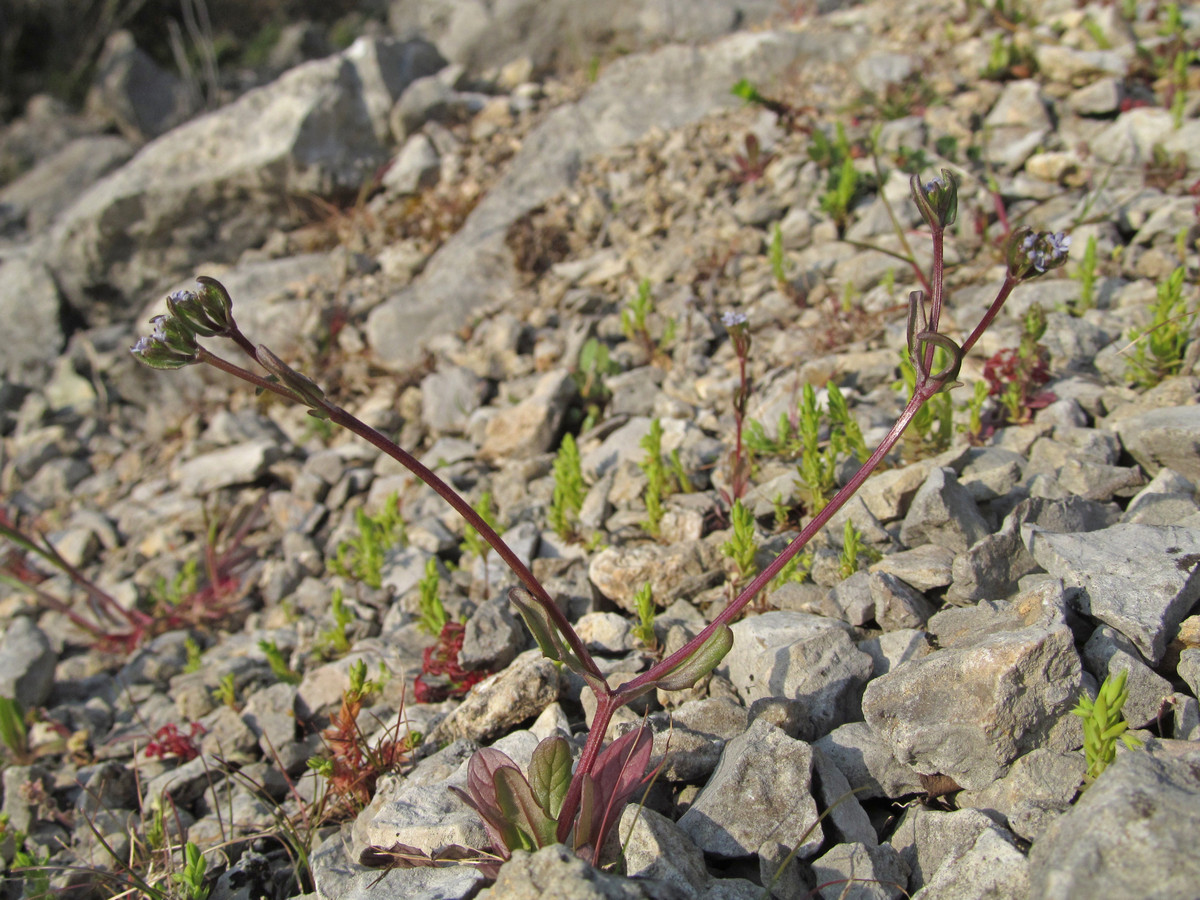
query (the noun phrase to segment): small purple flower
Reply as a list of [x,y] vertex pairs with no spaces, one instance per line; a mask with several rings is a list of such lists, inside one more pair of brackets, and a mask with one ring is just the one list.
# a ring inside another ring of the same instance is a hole
[[731,329],[746,324],[748,320],[747,316],[743,312],[732,310],[728,310],[723,313],[721,321],[723,325],[726,329]]

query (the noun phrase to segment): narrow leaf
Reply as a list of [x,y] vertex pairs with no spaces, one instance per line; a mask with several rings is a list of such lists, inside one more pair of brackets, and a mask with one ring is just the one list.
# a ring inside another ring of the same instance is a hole
[[728,653],[733,644],[733,633],[729,627],[723,625],[716,629],[692,656],[682,662],[655,682],[656,687],[669,691],[690,688],[714,669]]
[[497,770],[494,776],[498,802],[507,819],[515,828],[521,840],[520,846],[509,846],[511,850],[519,849],[532,850],[555,843],[556,823],[547,816],[536,801],[528,782],[519,771],[505,767]]

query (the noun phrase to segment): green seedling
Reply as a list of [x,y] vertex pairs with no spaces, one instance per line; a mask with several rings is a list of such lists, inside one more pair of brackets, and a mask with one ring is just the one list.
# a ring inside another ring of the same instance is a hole
[[644,646],[652,651],[657,649],[657,638],[654,628],[654,624],[656,616],[656,605],[653,598],[651,582],[645,582],[635,595],[635,606],[638,618],[638,622],[632,628],[633,637]]
[[154,603],[169,607],[178,607],[192,594],[197,590],[199,581],[199,568],[198,561],[190,558],[169,582],[164,576],[159,576],[150,591],[150,595]]
[[202,664],[202,648],[190,634],[185,639],[185,662],[183,671],[186,673],[194,673],[200,671]]
[[382,586],[382,566],[387,551],[406,542],[405,523],[400,513],[398,493],[393,493],[386,501],[378,513],[370,515],[360,508],[354,513],[358,534],[350,540],[342,542],[337,549],[335,558],[329,565],[330,570],[335,574],[361,581],[373,588],[378,589]]
[[204,855],[194,843],[188,841],[185,846],[185,860],[183,870],[172,875],[172,880],[179,884],[183,891],[186,900],[206,900],[210,890],[204,883],[204,877],[207,867]]
[[1118,675],[1106,677],[1094,701],[1082,694],[1072,713],[1083,719],[1084,747],[1087,769],[1084,781],[1086,786],[1094,782],[1115,758],[1118,738],[1130,751],[1142,747],[1141,741],[1126,733],[1128,725],[1121,712],[1128,695],[1126,684],[1128,670],[1123,670]]
[[[944,172],[945,182],[910,181],[913,198],[932,234],[931,296],[919,291],[910,294],[906,345],[914,376],[910,400],[874,451],[781,553],[742,588],[693,639],[627,681],[613,687],[553,597],[511,547],[463,496],[398,444],[330,401],[319,385],[246,336],[236,325],[228,292],[216,281],[201,275],[199,290],[178,292],[167,297],[168,314],[152,318],[153,331],[131,349],[138,360],[152,368],[175,369],[199,363],[214,366],[261,389],[308,408],[310,413],[351,431],[403,465],[443,498],[508,566],[521,586],[510,589],[509,598],[546,657],[571,671],[597,701],[583,749],[574,766],[570,746],[563,738],[550,738],[537,748],[527,776],[494,747],[478,751],[468,766],[465,800],[480,814],[489,835],[488,848],[441,848],[433,855],[402,846],[369,849],[385,857],[369,864],[390,865],[398,855],[406,865],[473,864],[489,875],[514,851],[562,841],[595,864],[602,864],[606,837],[636,790],[653,776],[648,770],[653,743],[648,729],[633,730],[606,744],[605,737],[618,710],[648,692],[686,690],[713,671],[733,646],[731,625],[763,589],[791,567],[819,530],[854,494],[897,445],[917,414],[932,398],[954,387],[963,360],[993,321],[1016,286],[1066,262],[1067,237],[1018,229],[1007,242],[1005,277],[991,305],[960,345],[938,330],[944,298],[943,234],[956,206],[957,188],[952,175]],[[257,368],[253,371],[214,355],[200,340],[218,336],[229,339]],[[668,480],[658,446],[649,468],[657,468],[660,493]],[[935,368],[935,351],[945,354],[945,364]],[[354,717],[346,716],[342,724],[351,729]]]
[[851,521],[847,519],[843,532],[843,542],[839,562],[839,573],[844,580],[861,569],[863,565],[868,565],[880,558],[880,554],[862,543],[863,533],[856,528]]
[[788,277],[783,242],[782,227],[777,221],[772,228],[770,241],[768,247],[768,259],[772,274],[777,285],[785,294],[790,292],[790,282]]
[[581,458],[574,437],[568,432],[563,438],[553,466],[554,485],[549,516],[550,526],[559,537],[566,540],[576,536],[578,532],[578,519],[586,494],[586,489],[583,479]]
[[[938,454],[949,448],[953,434],[953,406],[949,394],[943,393],[932,398],[914,418],[911,431],[904,439],[905,458],[912,460]],[[901,352],[899,364],[901,377],[893,386],[911,398],[916,387],[917,372],[909,356]],[[944,365],[946,358],[940,354],[936,357],[937,364]]]
[[732,534],[722,545],[722,553],[733,561],[737,574],[735,585],[752,578],[758,571],[755,559],[758,549],[754,534],[755,522],[752,511],[739,500],[735,500],[730,512]]
[[302,675],[291,667],[284,657],[282,652],[274,641],[264,639],[259,641],[257,646],[265,655],[269,666],[274,676],[282,683],[296,685],[302,681]]
[[324,655],[331,658],[344,655],[351,650],[349,629],[355,618],[354,613],[346,605],[343,591],[336,587],[331,594],[331,614],[333,618],[333,624],[322,632],[318,638],[318,643]]
[[1200,308],[1189,309],[1184,295],[1185,269],[1181,266],[1165,281],[1158,285],[1156,301],[1151,309],[1151,323],[1144,328],[1131,330],[1128,336],[1134,350],[1126,359],[1126,379],[1139,388],[1151,388],[1166,378],[1181,371]]
[[651,283],[647,278],[639,283],[635,297],[621,313],[621,321],[622,331],[629,340],[639,344],[643,347],[653,361],[665,356],[665,349],[674,339],[676,324],[674,319],[668,319],[663,322],[661,336],[656,340],[650,331],[650,317],[654,312]]
[[811,571],[815,555],[812,550],[806,550],[793,557],[781,568],[776,576],[770,583],[770,591],[777,590],[789,582],[802,583],[807,579]]
[[217,702],[230,708],[236,710],[238,705],[234,673],[230,672],[223,676],[212,690],[212,696]]
[[433,636],[440,635],[448,620],[447,613],[439,595],[440,579],[437,560],[431,557],[426,563],[424,576],[419,582],[419,606],[418,623],[422,630]]
[[840,233],[844,231],[849,218],[849,212],[860,191],[861,185],[860,175],[851,158],[847,157],[842,163],[835,178],[820,199],[820,208],[832,218]]
[[1096,302],[1095,292],[1097,263],[1097,243],[1095,235],[1090,235],[1086,244],[1084,252],[1073,276],[1080,282],[1080,296],[1077,302],[1068,306],[1067,311],[1073,316],[1079,317],[1085,312],[1095,308]]
[[984,437],[985,424],[983,420],[984,408],[990,393],[988,382],[980,380],[974,383],[971,398],[966,402],[967,422],[967,437],[974,444],[981,442]]
[[12,698],[0,696],[0,739],[8,750],[11,760],[18,764],[27,764],[32,760],[24,711],[18,701]]
[[665,499],[671,493],[677,491],[690,492],[692,487],[676,448],[664,461],[662,449],[663,430],[659,418],[654,418],[649,430],[639,443],[646,454],[639,466],[648,479],[643,495],[648,517],[641,527],[654,537],[659,537]]
[[599,422],[601,414],[611,395],[604,383],[604,378],[619,372],[620,368],[615,361],[611,360],[607,346],[594,338],[589,338],[582,346],[577,367],[573,375],[586,413],[579,432],[584,433]]

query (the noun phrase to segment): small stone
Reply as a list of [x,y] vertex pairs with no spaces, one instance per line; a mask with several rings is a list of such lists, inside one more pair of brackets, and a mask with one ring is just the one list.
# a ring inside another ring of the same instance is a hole
[[870,576],[870,589],[875,608],[874,617],[878,625],[886,631],[921,627],[935,611],[934,607],[920,592],[897,577],[885,572],[873,572]]
[[866,722],[853,722],[840,726],[816,741],[813,746],[834,761],[854,789],[860,789],[856,796],[862,799],[885,797],[894,799],[923,792],[921,781],[914,770],[896,760],[888,746]]
[[514,613],[506,596],[497,596],[480,605],[471,615],[467,621],[459,656],[459,664],[465,670],[497,671],[506,668],[527,644],[526,631]]
[[431,187],[437,183],[441,165],[440,156],[433,143],[426,135],[418,133],[408,138],[397,155],[391,161],[382,183],[386,189],[398,194],[414,194]]
[[979,540],[989,534],[990,530],[971,497],[958,482],[954,469],[935,467],[913,499],[901,527],[900,540],[909,547],[930,543],[958,552],[965,551]]
[[915,629],[901,629],[888,632],[878,637],[858,642],[857,647],[863,652],[871,656],[874,663],[874,677],[879,677],[902,663],[912,659],[919,659],[929,654],[933,649],[926,631]]
[[538,650],[531,650],[517,657],[511,665],[474,686],[462,703],[440,723],[428,737],[436,742],[465,738],[481,741],[502,733],[513,726],[535,717],[558,698],[561,685],[559,669]]
[[933,810],[918,804],[908,807],[889,842],[908,866],[910,871],[909,889],[915,893],[933,878],[947,860],[960,858],[986,830],[1000,830],[994,821],[978,810],[964,809],[948,812]]
[[588,613],[575,623],[575,631],[591,652],[614,656],[618,656],[633,649],[630,620],[616,613]]
[[921,895],[924,900],[989,900],[998,897],[1044,896],[1029,892],[1029,866],[1025,856],[1017,847],[1010,835],[998,829],[987,829],[982,832],[971,847],[961,854],[947,859],[925,886]]
[[886,555],[868,569],[873,574],[880,571],[893,575],[918,591],[929,591],[948,586],[952,581],[952,567],[955,557],[954,550],[930,543],[908,550]]
[[43,631],[28,616],[18,616],[8,624],[0,641],[0,695],[17,701],[26,710],[31,710],[44,704],[49,697],[53,686],[57,657]]
[[1123,419],[1113,425],[1128,453],[1152,475],[1164,467],[1173,469],[1192,481],[1200,481],[1200,405],[1192,405],[1157,409]]
[[[812,795],[812,751],[808,744],[790,738],[764,720],[758,720],[743,734],[726,744],[717,768],[678,824],[705,853],[725,859],[752,857],[764,842],[778,834],[801,836],[817,821],[817,807]],[[811,857],[822,844],[823,830],[817,823],[798,849],[797,856],[802,859]]]
[[819,896],[826,900],[895,900],[908,895],[905,888],[908,883],[908,867],[890,845],[874,846],[861,843],[843,843],[835,846],[811,864],[816,881],[820,885]]
[[553,449],[553,442],[561,430],[563,417],[570,402],[577,392],[576,382],[567,371],[553,371],[541,377],[530,396],[516,405],[503,409],[488,421],[484,442],[480,449],[481,458],[492,460],[507,459],[526,459]]
[[174,474],[181,490],[193,496],[203,496],[224,488],[253,482],[264,475],[269,467],[283,457],[283,452],[274,441],[255,440],[199,455],[179,465]]
[[992,815],[1003,816],[1015,833],[1032,842],[1058,815],[1069,807],[1079,788],[1086,770],[1084,755],[1077,751],[1061,752],[1044,749],[1035,749],[1015,761],[1006,776],[980,791],[962,791],[955,796],[959,808],[971,807]]

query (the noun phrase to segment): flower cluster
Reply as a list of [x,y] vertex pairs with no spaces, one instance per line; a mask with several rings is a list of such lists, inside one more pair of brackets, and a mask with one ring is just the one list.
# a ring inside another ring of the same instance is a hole
[[1072,238],[1063,232],[1034,232],[1028,229],[1023,229],[1014,233],[1009,245],[1007,256],[1010,273],[1017,279],[1036,276],[1063,265],[1066,261]]
[[182,368],[197,361],[201,350],[196,337],[227,336],[233,327],[231,298],[225,288],[213,279],[202,276],[197,279],[200,285],[199,291],[175,291],[165,299],[170,315],[156,315],[150,321],[154,328],[152,335],[140,337],[131,351],[141,362],[153,368],[170,369]]

